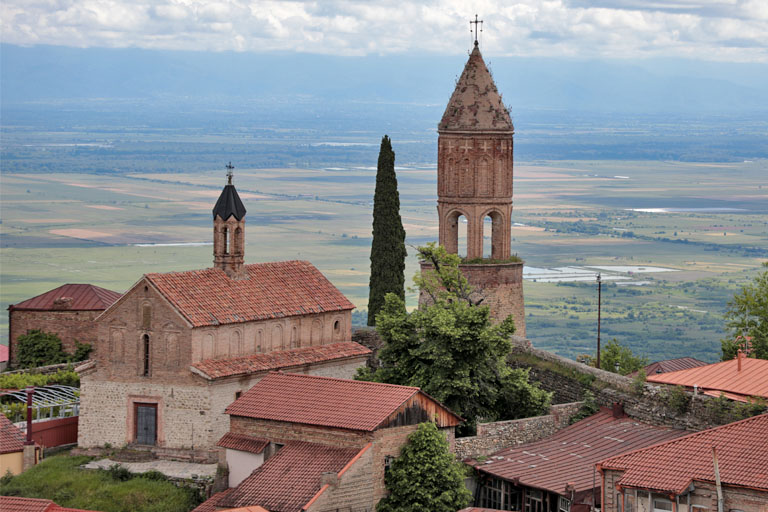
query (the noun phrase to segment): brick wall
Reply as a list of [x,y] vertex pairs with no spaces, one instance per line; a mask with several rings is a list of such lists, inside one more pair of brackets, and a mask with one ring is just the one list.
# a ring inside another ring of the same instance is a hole
[[10,358],[13,365],[17,360],[17,340],[19,336],[26,334],[32,330],[37,329],[58,335],[62,342],[63,349],[71,355],[75,350],[75,341],[94,345],[97,339],[97,331],[94,319],[103,311],[76,311],[68,310],[46,311],[13,310],[9,312],[10,338],[9,342]]
[[373,452],[370,448],[343,473],[339,479],[338,485],[329,487],[319,497],[306,511],[311,512],[336,512],[340,510],[347,512],[373,512],[376,501],[374,497],[372,474]]
[[294,440],[310,442],[346,448],[361,448],[374,439],[372,433],[309,425],[234,416],[230,416],[230,431],[237,434],[242,434],[269,439],[279,443]]
[[502,449],[521,444],[535,441],[549,436],[568,425],[570,419],[579,409],[581,402],[553,405],[550,409],[550,415],[504,421],[477,424],[477,436],[459,438],[455,440],[455,453],[460,460],[473,457],[486,456]]

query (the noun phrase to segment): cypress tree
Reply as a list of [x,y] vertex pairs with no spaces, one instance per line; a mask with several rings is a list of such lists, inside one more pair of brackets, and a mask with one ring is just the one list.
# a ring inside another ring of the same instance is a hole
[[395,155],[389,138],[386,134],[382,139],[378,161],[373,211],[373,236],[371,250],[371,270],[369,286],[368,325],[375,325],[376,316],[383,306],[386,294],[393,293],[404,300],[404,276],[406,251],[405,244],[405,234],[399,210],[400,206],[395,169]]

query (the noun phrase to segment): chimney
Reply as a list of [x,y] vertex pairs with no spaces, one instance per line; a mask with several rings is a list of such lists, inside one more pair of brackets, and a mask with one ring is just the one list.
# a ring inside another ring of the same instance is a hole
[[336,487],[338,485],[339,479],[337,472],[323,472],[321,475],[321,486],[328,485],[332,487]]
[[739,371],[739,373],[742,369],[742,363],[743,353],[741,349],[738,349],[737,354],[737,371]]
[[624,411],[623,404],[619,402],[614,402],[613,405],[612,410],[612,414],[613,418],[620,418],[624,416]]

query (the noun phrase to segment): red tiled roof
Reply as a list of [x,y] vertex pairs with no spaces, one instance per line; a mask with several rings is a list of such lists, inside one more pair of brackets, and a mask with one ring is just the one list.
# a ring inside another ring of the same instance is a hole
[[322,473],[329,472],[339,473],[349,461],[356,456],[361,448],[340,448],[312,443],[296,441],[292,441],[287,443],[274,455],[235,488],[232,493],[220,500],[218,506],[239,507],[259,505],[273,512],[298,512],[321,488],[320,482]]
[[[14,305],[9,306],[8,310],[57,310],[61,309],[68,310],[105,310],[123,295],[122,294],[90,284],[66,284],[59,287]],[[54,304],[57,299],[72,299],[60,305]]]
[[[651,363],[643,368],[646,374],[646,376],[670,372],[703,366],[710,364],[691,357],[683,357],[679,358],[666,360]],[[635,376],[638,372],[633,372],[630,376]]]
[[599,464],[604,469],[625,471],[617,483],[627,487],[665,491],[679,494],[683,492],[693,480],[715,482],[712,453],[712,446],[716,448],[722,484],[768,490],[768,413],[748,419],[692,434],[675,440],[638,450],[605,460]]
[[194,509],[193,508],[192,512],[216,512],[222,509],[217,504],[228,495],[236,489],[231,488],[224,491],[215,494],[211,496],[211,497]]
[[61,507],[50,500],[44,499],[29,498],[12,496],[0,496],[0,509],[3,512],[99,512],[88,510],[67,508]]
[[728,393],[735,399],[745,401],[754,396],[768,398],[768,360],[741,357],[741,371],[738,370],[738,358],[731,360],[690,369],[660,374],[648,375],[646,380],[650,382],[684,386],[692,389],[695,384],[703,392],[711,391]]
[[23,451],[25,436],[4,414],[0,413],[0,454],[10,453]]
[[253,453],[257,454],[262,452],[269,444],[269,440],[260,438],[256,438],[249,436],[228,432],[218,441],[217,446],[235,450]]
[[610,409],[604,408],[596,414],[567,427],[544,439],[502,450],[492,455],[483,463],[474,463],[477,469],[506,480],[515,480],[520,485],[538,488],[561,494],[565,492],[566,484],[574,483],[576,493],[593,489],[593,472],[594,464],[607,457],[685,435],[686,431],[651,426],[627,417],[614,418]]
[[[420,388],[307,375],[277,373],[273,372],[260,381],[227,408],[225,412],[231,415],[365,431],[373,431],[411,397],[421,392]],[[462,420],[438,403],[440,408],[457,418],[456,424]],[[432,398],[428,399],[437,404]]]
[[304,347],[226,359],[212,359],[194,363],[192,367],[209,379],[213,379],[276,370],[288,369],[294,367],[323,362],[355,357],[363,357],[370,354],[371,350],[357,343],[349,341],[313,347]]
[[212,268],[182,272],[145,274],[145,278],[195,327],[236,323],[317,313],[351,310],[355,307],[339,290],[335,288],[319,270],[307,261],[283,261],[245,265],[248,279],[230,279],[222,269]]

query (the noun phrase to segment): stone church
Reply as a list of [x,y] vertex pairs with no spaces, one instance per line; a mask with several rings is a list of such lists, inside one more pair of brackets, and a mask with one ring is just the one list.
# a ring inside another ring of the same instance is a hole
[[78,440],[79,448],[128,445],[148,449],[161,456],[185,457],[214,462],[217,457],[216,443],[230,427],[225,408],[267,374],[275,370],[351,379],[371,351],[351,340],[351,310],[355,307],[312,265],[305,260],[244,264],[246,210],[235,188],[231,174],[213,210],[214,268],[181,272],[146,274],[96,319],[98,334],[91,360],[76,369],[81,374],[81,405]]
[[[476,42],[438,126],[438,191],[439,243],[450,253],[459,254],[459,226],[466,222],[466,254],[461,269],[476,292],[483,296],[483,304],[490,306],[492,316],[497,322],[513,314],[518,335],[525,336],[525,321],[523,297],[522,262],[511,255],[511,233],[513,201],[513,124]],[[490,237],[490,250],[484,252],[484,241]],[[422,270],[427,270],[429,265],[422,264]]]

